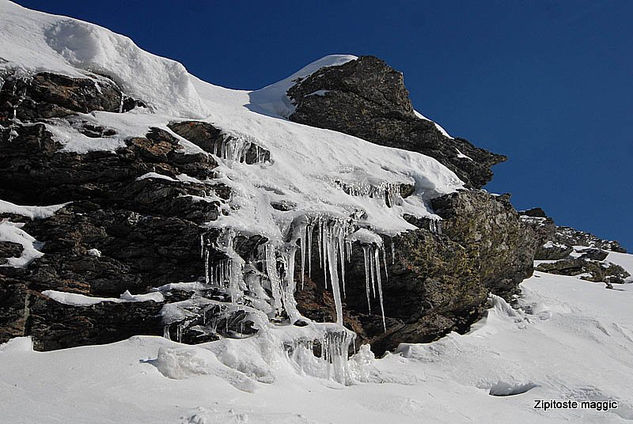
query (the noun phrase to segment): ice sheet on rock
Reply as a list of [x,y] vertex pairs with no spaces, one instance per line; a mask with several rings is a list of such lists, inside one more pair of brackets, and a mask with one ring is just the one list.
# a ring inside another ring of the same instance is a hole
[[53,139],[63,145],[62,152],[70,152],[84,154],[94,151],[114,151],[119,148],[125,147],[125,142],[120,136],[108,137],[102,137],[94,138],[86,136],[73,127],[67,122],[63,120],[55,120],[54,122],[46,123],[46,129],[52,133]]
[[136,181],[141,181],[147,179],[160,179],[172,182],[177,182],[178,180],[166,175],[161,174],[154,172],[149,172],[147,173],[142,175],[136,178]]
[[69,204],[68,203],[46,206],[25,206],[17,205],[7,201],[0,200],[0,214],[6,213],[24,216],[30,218],[31,220],[48,218],[52,216],[60,209]]
[[119,298],[112,298],[88,296],[76,293],[72,293],[53,290],[47,290],[42,292],[42,294],[59,303],[71,306],[89,306],[104,302],[120,303],[153,301],[159,303],[164,302],[164,296],[159,292],[155,292],[144,294],[133,295],[128,291],[124,292]]

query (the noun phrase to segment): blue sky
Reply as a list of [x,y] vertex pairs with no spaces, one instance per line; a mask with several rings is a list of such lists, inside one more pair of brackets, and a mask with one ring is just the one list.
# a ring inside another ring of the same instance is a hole
[[94,22],[130,37],[143,49],[181,61],[193,74],[213,83],[234,88],[255,89],[285,77],[311,61],[328,54],[341,53],[378,56],[403,73],[415,108],[439,123],[453,135],[464,137],[481,147],[510,156],[508,162],[495,167],[495,179],[486,188],[494,192],[511,192],[516,208],[542,207],[560,224],[573,226],[606,238],[619,239],[629,250],[633,250],[633,194],[631,174],[633,147],[633,2],[624,0],[490,1],[327,1],[150,1],[124,0],[95,2],[55,0],[18,0],[24,6]]

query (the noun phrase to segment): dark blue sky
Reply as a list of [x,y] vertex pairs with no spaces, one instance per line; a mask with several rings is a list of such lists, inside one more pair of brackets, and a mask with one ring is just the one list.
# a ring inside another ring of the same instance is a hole
[[181,61],[193,74],[213,83],[234,88],[255,89],[285,77],[311,61],[331,53],[371,54],[382,58],[403,73],[416,109],[439,123],[453,135],[465,137],[477,145],[509,156],[509,162],[495,167],[495,179],[486,187],[492,192],[511,192],[516,208],[542,206],[560,225],[569,225],[621,241],[629,250],[633,250],[633,195],[631,172],[633,145],[633,2],[628,0],[488,1],[342,1],[147,1],[125,0],[93,2],[56,0],[18,0],[24,6],[90,21],[131,37],[143,49]]

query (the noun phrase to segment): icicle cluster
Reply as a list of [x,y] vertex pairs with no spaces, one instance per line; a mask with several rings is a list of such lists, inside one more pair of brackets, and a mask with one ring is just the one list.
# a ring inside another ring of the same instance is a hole
[[[205,269],[205,284],[217,287],[226,288],[230,294],[232,302],[236,303],[241,296],[245,287],[243,276],[243,269],[245,262],[234,249],[235,232],[230,229],[225,229],[215,241],[214,247],[209,245],[204,235],[201,236],[201,255],[204,261]],[[217,250],[223,253],[227,257],[211,263],[210,253],[212,247]]]
[[[234,251],[235,232],[231,229],[213,230],[213,242],[209,232],[201,237],[201,255],[205,265],[205,281],[207,285],[224,289],[230,294],[233,303],[243,303],[247,291],[249,302],[254,302],[253,296],[270,308],[267,312],[269,319],[282,316],[286,313],[291,323],[301,320],[310,321],[320,335],[316,337],[321,347],[321,358],[327,366],[327,377],[345,383],[349,350],[355,338],[355,334],[343,326],[343,299],[346,293],[345,262],[351,262],[353,244],[357,243],[361,246],[364,258],[366,295],[370,314],[372,301],[379,300],[383,326],[386,331],[382,283],[388,277],[385,247],[381,237],[367,228],[356,229],[353,218],[318,214],[306,214],[295,218],[289,226],[285,240],[270,240],[260,245],[248,264]],[[332,291],[336,313],[336,323],[319,324],[302,317],[297,308],[295,297],[296,286],[295,275],[295,262],[300,268],[302,289],[307,276],[312,277],[313,254],[324,274],[324,286]],[[292,349],[298,355],[307,355],[312,352],[313,342],[298,339]],[[176,336],[182,332],[177,327]],[[169,336],[168,326],[164,333]],[[296,261],[297,252],[301,257]],[[302,361],[311,361],[306,357]]]
[[[16,103],[12,105],[12,115],[10,119],[11,121],[9,127],[10,130],[8,140],[10,142],[14,140],[18,135],[16,128],[17,114],[17,110],[21,103],[25,100],[26,96],[26,88],[24,88],[19,95],[19,97]],[[19,80],[31,86],[31,78],[19,78]],[[16,96],[16,90],[17,84],[14,84],[12,88],[12,96]],[[4,86],[5,80],[0,77],[0,89]]]
[[336,184],[346,193],[353,196],[358,196],[381,199],[385,202],[388,207],[391,207],[402,204],[402,197],[400,191],[400,184],[394,183],[383,182],[380,184],[376,185],[364,182],[344,183],[346,182],[336,181]]
[[[290,358],[305,374],[316,375],[345,384],[350,384],[350,375],[348,367],[350,349],[354,347],[356,334],[347,329],[329,324],[315,324],[315,338],[298,338],[285,346]],[[314,369],[315,356],[321,360],[317,364],[318,371]],[[315,354],[315,347],[320,351],[320,355]]]
[[429,219],[428,221],[429,223],[428,228],[432,233],[437,234],[442,234],[442,231],[441,220],[437,219]]
[[[367,301],[369,314],[371,314],[371,299],[376,297],[376,293],[378,295],[384,331],[386,331],[386,323],[384,309],[380,260],[382,258],[385,274],[385,278],[388,279],[386,255],[382,238],[367,229],[359,229],[348,237],[348,241],[359,242],[363,250],[365,274],[365,284]],[[392,241],[392,263],[393,261],[393,243]]]
[[265,150],[255,143],[251,142],[247,137],[229,135],[225,135],[221,141],[214,143],[213,150],[213,154],[224,160],[226,160],[243,163],[247,162],[247,155],[250,149],[254,147],[255,153],[255,163],[260,163],[265,161]]

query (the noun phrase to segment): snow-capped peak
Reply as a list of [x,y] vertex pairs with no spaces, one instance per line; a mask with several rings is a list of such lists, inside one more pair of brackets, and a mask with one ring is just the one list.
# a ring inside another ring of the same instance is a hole
[[326,56],[310,63],[288,77],[263,88],[250,93],[250,100],[254,108],[263,113],[286,118],[296,109],[286,94],[289,88],[293,86],[298,80],[305,78],[322,68],[333,66],[339,66],[356,59],[358,56],[341,54],[335,54]]

